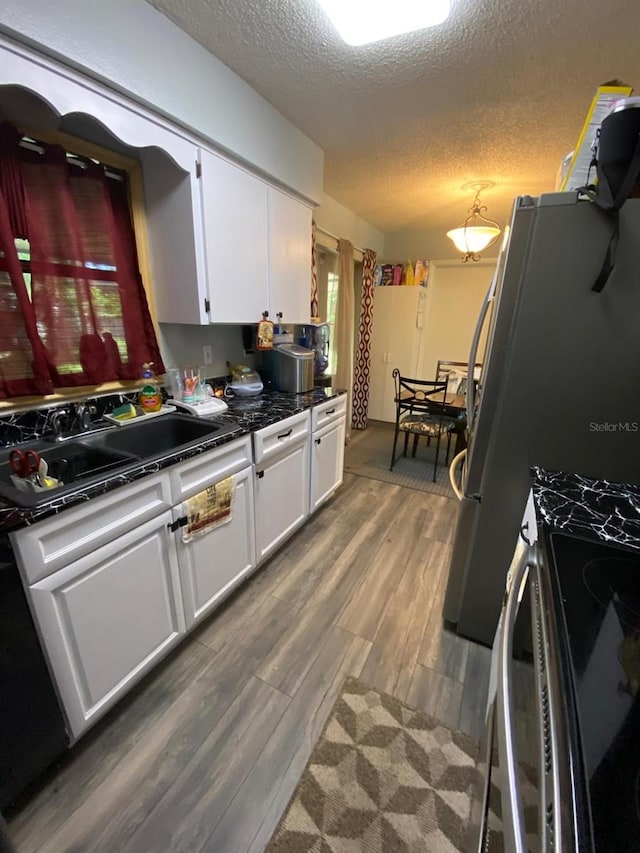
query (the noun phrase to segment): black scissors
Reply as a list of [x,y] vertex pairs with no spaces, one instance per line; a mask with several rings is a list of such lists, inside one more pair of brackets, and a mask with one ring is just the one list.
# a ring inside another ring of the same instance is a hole
[[9,459],[12,470],[19,476],[23,478],[33,477],[38,474],[41,460],[39,454],[33,450],[22,451],[17,449],[10,451]]

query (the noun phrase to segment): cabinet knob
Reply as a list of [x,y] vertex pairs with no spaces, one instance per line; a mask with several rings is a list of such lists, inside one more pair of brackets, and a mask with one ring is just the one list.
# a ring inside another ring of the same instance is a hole
[[258,479],[262,479],[264,476],[265,471],[256,471],[256,476]]
[[319,445],[321,444],[321,438],[317,438],[315,441],[316,444]]

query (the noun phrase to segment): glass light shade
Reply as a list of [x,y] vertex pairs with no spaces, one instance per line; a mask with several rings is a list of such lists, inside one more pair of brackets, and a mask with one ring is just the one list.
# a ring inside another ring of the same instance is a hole
[[470,225],[450,230],[446,233],[459,251],[464,254],[476,254],[487,248],[491,242],[495,240],[500,234],[500,229],[494,226]]
[[450,0],[396,0],[386,3],[371,3],[371,0],[318,0],[319,4],[324,10],[345,42],[353,46],[359,46],[404,33],[422,29],[442,23],[448,17],[450,9]]

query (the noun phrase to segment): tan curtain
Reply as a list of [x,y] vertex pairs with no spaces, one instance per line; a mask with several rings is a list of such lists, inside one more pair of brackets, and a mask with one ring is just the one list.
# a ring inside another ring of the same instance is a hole
[[333,382],[335,386],[347,390],[346,441],[350,438],[352,414],[352,395],[353,389],[355,300],[354,293],[354,253],[353,246],[350,241],[341,238],[338,242],[338,252],[336,260],[336,273],[338,277],[338,294],[335,325],[335,333],[337,364]]

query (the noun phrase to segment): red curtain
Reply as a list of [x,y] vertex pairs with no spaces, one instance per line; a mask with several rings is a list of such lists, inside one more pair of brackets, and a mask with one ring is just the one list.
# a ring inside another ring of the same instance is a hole
[[108,177],[103,166],[85,158],[67,159],[65,150],[58,146],[38,143],[39,151],[16,147],[26,205],[25,234],[30,243],[31,301],[25,309],[31,312],[48,361],[52,384],[56,387],[90,385],[116,379],[140,378],[143,362],[153,362],[157,374],[164,371],[137,263],[135,240],[128,204],[127,174],[113,170],[113,177]]
[[46,353],[38,335],[35,319],[14,241],[14,235],[24,236],[26,229],[25,221],[26,205],[24,196],[19,162],[15,155],[18,136],[14,128],[0,125],[0,398],[50,394],[53,389]]

